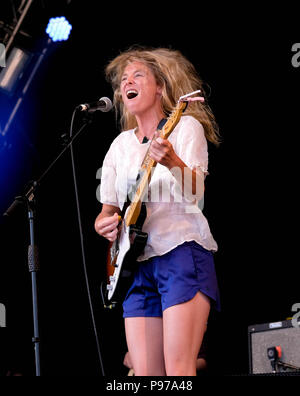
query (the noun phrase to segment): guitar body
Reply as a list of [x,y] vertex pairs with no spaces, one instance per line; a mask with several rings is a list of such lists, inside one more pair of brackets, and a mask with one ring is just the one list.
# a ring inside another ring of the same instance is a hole
[[[128,227],[123,219],[119,225],[119,233],[117,238],[110,248],[108,260],[108,265],[109,283],[107,286],[108,293],[107,297],[110,302],[113,298],[117,300],[124,299],[130,285],[133,279],[134,272],[137,265],[136,260],[140,254],[142,254],[147,242],[148,234],[142,231],[142,227],[147,215],[145,203],[142,203],[139,217],[137,223]],[[129,208],[129,206],[125,213],[125,218]]]

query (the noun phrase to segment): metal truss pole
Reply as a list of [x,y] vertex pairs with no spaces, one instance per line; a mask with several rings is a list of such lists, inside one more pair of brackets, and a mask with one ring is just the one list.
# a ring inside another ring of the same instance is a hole
[[33,0],[27,0],[27,1],[23,9],[15,27],[14,28],[6,45],[6,52],[8,52],[12,44],[15,37],[18,32],[23,21],[29,9],[33,2]]

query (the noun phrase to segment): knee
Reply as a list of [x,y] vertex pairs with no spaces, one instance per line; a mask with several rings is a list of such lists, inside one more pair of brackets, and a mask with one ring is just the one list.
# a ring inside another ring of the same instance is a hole
[[151,366],[144,364],[138,364],[134,369],[135,376],[164,376],[167,374],[166,373],[163,366],[162,368],[160,365],[149,365]]
[[164,376],[166,375],[164,363],[163,358],[162,360],[158,359],[148,359],[143,356],[139,356],[138,360],[133,361],[133,369],[136,377],[137,376]]
[[166,375],[169,376],[195,376],[196,374],[196,359],[188,359],[184,360],[181,358],[169,358],[171,359],[166,359]]

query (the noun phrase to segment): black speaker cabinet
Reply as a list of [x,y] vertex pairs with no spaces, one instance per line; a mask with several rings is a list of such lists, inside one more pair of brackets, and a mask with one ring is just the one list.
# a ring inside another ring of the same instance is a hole
[[261,324],[253,325],[248,327],[249,368],[250,374],[277,373],[285,373],[289,372],[300,373],[300,327],[293,327],[291,320],[285,320],[285,321]]

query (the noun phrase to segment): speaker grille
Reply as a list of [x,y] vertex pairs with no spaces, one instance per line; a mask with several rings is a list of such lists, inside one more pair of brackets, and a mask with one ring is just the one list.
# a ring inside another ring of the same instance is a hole
[[[249,334],[250,373],[256,374],[263,373],[271,373],[272,369],[270,361],[267,355],[267,349],[271,347],[280,346],[283,354],[279,360],[283,362],[300,368],[300,329],[293,327],[285,320],[285,325],[290,327],[267,329],[271,325],[266,324],[263,328],[261,324],[257,330],[254,326],[250,326],[248,336]],[[279,365],[278,370],[279,372],[290,371],[293,369],[284,368]]]

